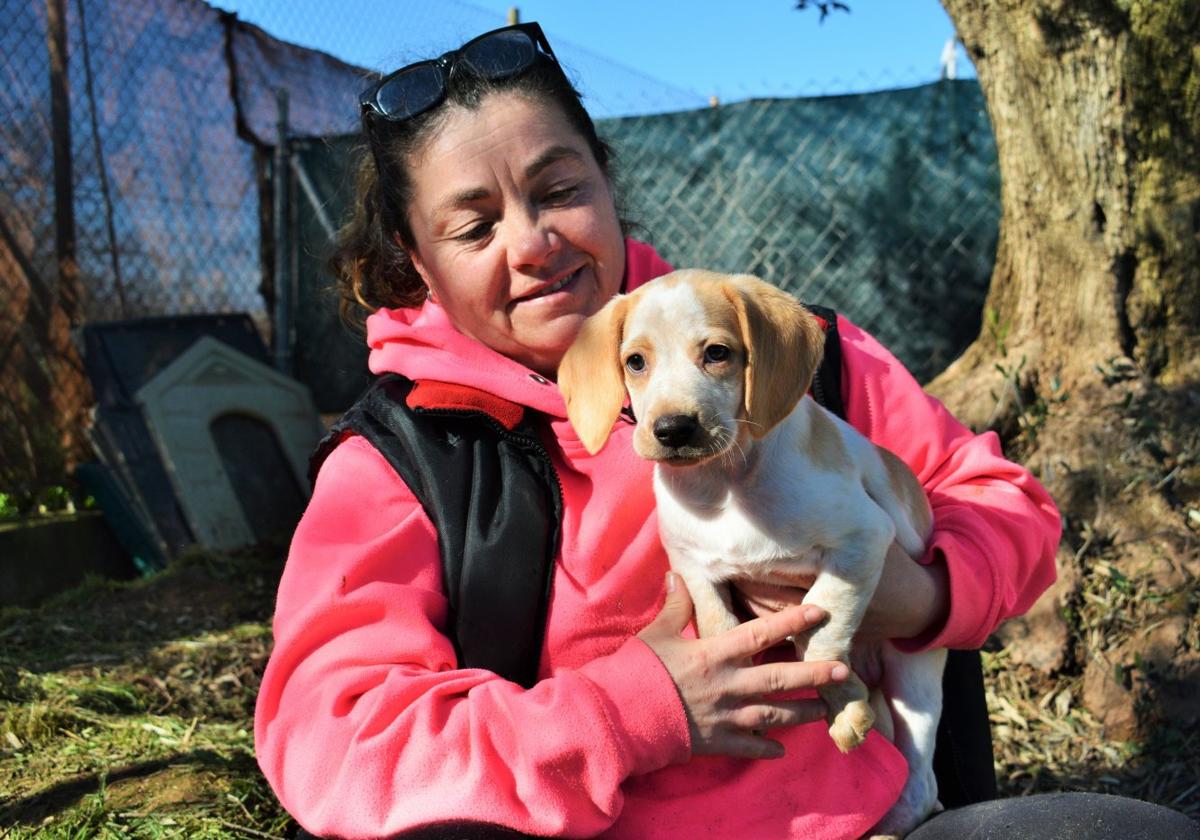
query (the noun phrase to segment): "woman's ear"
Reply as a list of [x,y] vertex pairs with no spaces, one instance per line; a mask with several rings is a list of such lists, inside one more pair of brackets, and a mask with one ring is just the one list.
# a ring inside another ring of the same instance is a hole
[[428,283],[428,275],[425,266],[418,253],[415,247],[410,247],[406,245],[398,232],[393,234],[393,239],[396,245],[406,253],[415,269],[425,282]]
[[629,299],[624,296],[615,297],[597,313],[585,321],[573,344],[569,347],[558,368],[557,381],[565,400],[569,420],[590,454],[595,454],[604,446],[625,400],[624,376],[618,353]]
[[744,407],[752,437],[761,438],[792,411],[808,390],[824,350],[824,333],[819,323],[796,298],[768,283],[746,275],[730,277],[723,289],[737,315],[747,355],[744,389]]
[[434,289],[430,282],[429,274],[415,247],[408,247],[403,241],[399,233],[397,231],[393,236],[395,244],[407,254],[413,267],[421,278],[426,288],[426,298],[436,303],[437,299],[435,295]]

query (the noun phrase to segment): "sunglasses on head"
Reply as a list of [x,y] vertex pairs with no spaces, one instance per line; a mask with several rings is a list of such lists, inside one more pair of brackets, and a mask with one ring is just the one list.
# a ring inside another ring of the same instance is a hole
[[540,53],[559,63],[546,37],[536,21],[501,28],[480,35],[458,49],[447,52],[438,58],[415,63],[399,69],[381,79],[360,95],[361,113],[391,121],[401,121],[418,115],[440,104],[445,97],[447,84],[458,66],[463,65],[485,80],[497,81],[519,74],[533,65]]

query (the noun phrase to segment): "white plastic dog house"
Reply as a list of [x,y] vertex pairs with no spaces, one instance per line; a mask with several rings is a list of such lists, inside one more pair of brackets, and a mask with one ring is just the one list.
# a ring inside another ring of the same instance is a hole
[[189,526],[199,544],[216,548],[234,548],[291,528],[298,519],[307,495],[307,459],[323,431],[307,387],[213,338],[204,336],[145,384],[136,395]]

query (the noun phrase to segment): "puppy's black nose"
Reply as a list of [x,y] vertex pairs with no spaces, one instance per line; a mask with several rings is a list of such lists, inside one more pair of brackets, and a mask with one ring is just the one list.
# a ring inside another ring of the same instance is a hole
[[685,445],[691,441],[699,426],[698,419],[695,415],[676,414],[660,417],[654,422],[653,431],[657,440],[665,446],[672,447],[679,447]]

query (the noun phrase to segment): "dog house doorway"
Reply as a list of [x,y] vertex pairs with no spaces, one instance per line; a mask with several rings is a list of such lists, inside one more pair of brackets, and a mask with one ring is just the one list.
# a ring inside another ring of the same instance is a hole
[[216,417],[210,424],[210,433],[224,469],[229,477],[240,508],[257,541],[276,539],[289,533],[299,519],[305,505],[305,497],[288,463],[286,455],[273,429],[261,419],[247,413],[229,412]]
[[308,457],[323,432],[306,387],[215,339],[204,336],[139,390],[136,396],[188,524],[201,546],[230,550],[291,529],[299,519],[306,495],[304,488]]

